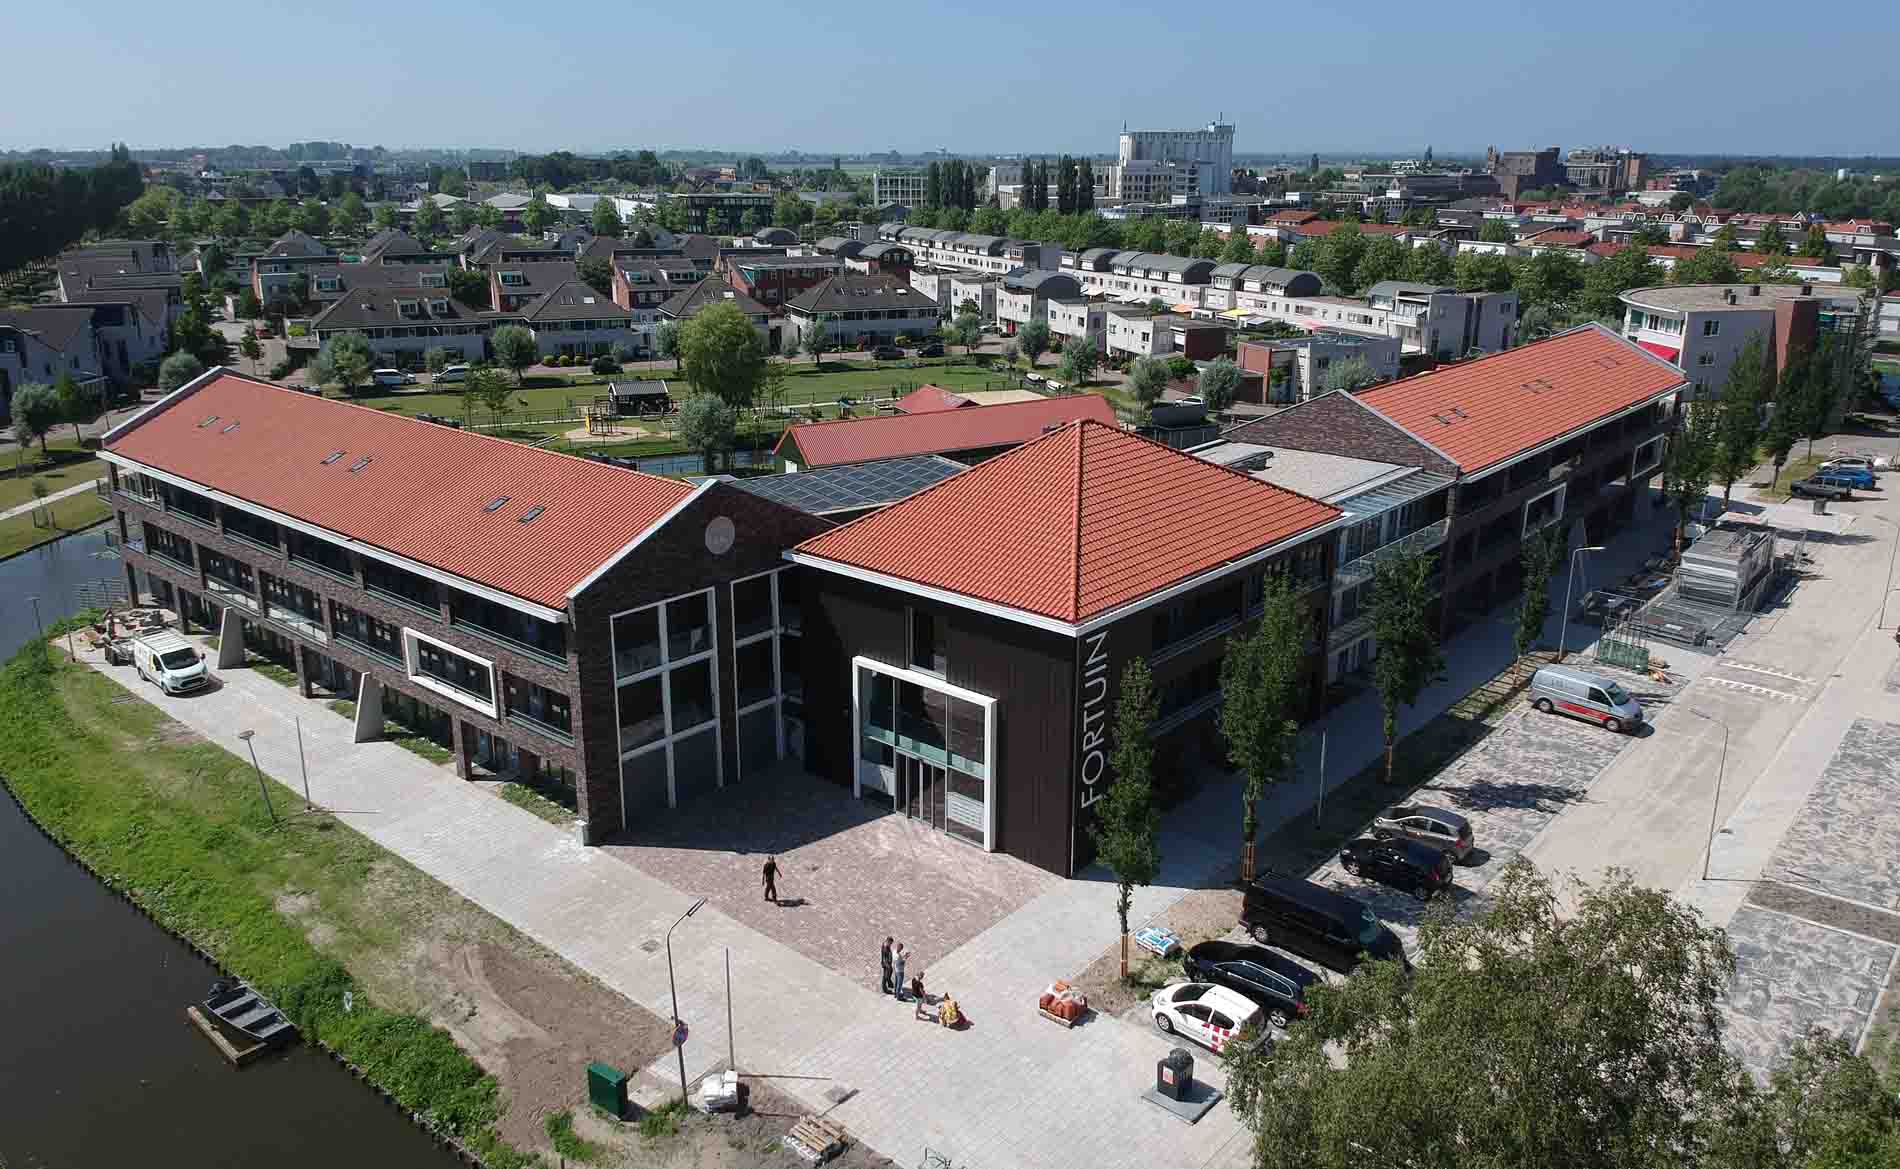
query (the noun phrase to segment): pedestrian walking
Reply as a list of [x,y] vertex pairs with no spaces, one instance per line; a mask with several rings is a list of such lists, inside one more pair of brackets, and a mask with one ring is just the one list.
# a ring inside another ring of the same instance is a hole
[[893,982],[894,992],[899,1001],[904,1001],[906,997],[904,985],[905,973],[905,956],[903,943],[897,942],[893,954]]
[[779,901],[776,885],[776,881],[779,870],[774,857],[768,857],[763,867],[762,874],[765,898],[776,905]]
[[893,994],[893,939],[888,936],[883,941],[880,952],[881,977],[880,994]]

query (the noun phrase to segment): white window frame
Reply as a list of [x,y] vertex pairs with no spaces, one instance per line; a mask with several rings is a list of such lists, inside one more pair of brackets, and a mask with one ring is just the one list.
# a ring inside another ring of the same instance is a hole
[[[1638,445],[1632,452],[1631,462],[1630,483],[1634,484],[1641,478],[1652,473],[1661,466],[1666,436],[1659,436]],[[1643,459],[1643,452],[1653,447],[1653,456],[1646,463]]]
[[[666,751],[667,807],[678,807],[674,753],[675,746],[699,734],[711,732],[715,738],[716,788],[724,788],[723,713],[717,640],[718,606],[717,587],[709,586],[611,614],[609,618],[609,662],[617,659],[614,624],[620,617],[653,609],[659,610],[658,626],[661,642],[661,663],[655,667],[623,678],[614,676],[614,732],[618,757],[622,831],[628,827],[625,765],[635,758],[662,750]],[[665,731],[659,739],[630,750],[619,750],[618,741],[621,725],[620,692],[624,686],[654,678],[659,680]],[[669,672],[704,661],[709,662],[713,719],[680,733],[674,733]],[[707,596],[709,626],[713,631],[712,643],[704,650],[675,660],[670,657],[670,633],[665,606],[698,595]]]
[[[863,670],[882,674],[896,681],[907,681],[926,689],[979,705],[984,710],[984,824],[982,850],[995,852],[996,793],[998,776],[996,758],[996,699],[949,683],[938,677],[889,664],[860,655],[853,658],[851,664],[852,694],[852,714],[850,751],[853,764],[852,793],[854,798],[861,798],[865,763],[862,757],[863,717],[860,678]],[[968,840],[946,830],[944,835],[970,844]],[[892,747],[893,756],[910,754]],[[913,755],[931,766],[944,766]],[[895,790],[887,789],[891,793],[895,812]]]
[[[405,671],[409,681],[486,715],[492,719],[498,719],[497,697],[499,693],[498,681],[493,661],[470,652],[462,647],[405,626],[402,630]],[[477,664],[488,670],[490,683],[490,700],[484,703],[465,692],[419,672],[418,644],[426,642],[440,649]]]
[[1520,539],[1528,536],[1532,530],[1529,519],[1532,508],[1543,499],[1555,495],[1559,496],[1554,510],[1552,519],[1545,524],[1540,526],[1538,530],[1560,520],[1563,514],[1568,485],[1567,481],[1525,500],[1520,513]]

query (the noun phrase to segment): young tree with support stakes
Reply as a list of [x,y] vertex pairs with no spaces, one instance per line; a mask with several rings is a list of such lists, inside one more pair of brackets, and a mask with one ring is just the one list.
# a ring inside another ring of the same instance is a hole
[[1099,366],[1101,355],[1094,342],[1088,336],[1069,337],[1064,343],[1061,350],[1062,362],[1061,367],[1064,380],[1076,387],[1084,385],[1094,374]]
[[1250,881],[1255,874],[1255,842],[1258,806],[1268,784],[1285,780],[1292,765],[1298,725],[1290,715],[1298,706],[1308,620],[1298,597],[1284,572],[1269,572],[1263,580],[1263,611],[1254,629],[1244,636],[1230,639],[1221,663],[1219,725],[1228,749],[1228,762],[1243,775],[1241,879]]
[[53,386],[42,383],[24,383],[15,390],[11,398],[10,407],[16,439],[20,454],[19,462],[23,464],[25,451],[36,438],[39,442],[43,456],[47,454],[46,436],[60,420],[60,404],[58,395]]
[[1522,588],[1518,613],[1513,635],[1515,668],[1521,671],[1524,660],[1540,639],[1551,610],[1549,586],[1555,568],[1566,552],[1564,543],[1556,534],[1559,525],[1551,525],[1523,542],[1521,552]]
[[1128,389],[1142,408],[1145,417],[1150,415],[1155,404],[1159,402],[1172,376],[1167,363],[1164,359],[1150,355],[1138,358],[1130,368],[1127,380]]
[[1050,348],[1050,331],[1045,321],[1033,320],[1019,328],[1017,339],[1022,352],[1029,360],[1032,369],[1036,367],[1040,356]]
[[714,394],[695,390],[680,408],[678,423],[681,442],[701,454],[703,471],[707,475],[715,474],[719,452],[730,450],[734,443],[737,424],[737,412]]
[[1435,553],[1423,551],[1396,555],[1375,564],[1372,594],[1373,629],[1378,649],[1373,668],[1374,683],[1380,694],[1384,748],[1384,782],[1392,783],[1399,707],[1414,705],[1426,685],[1442,679],[1446,658],[1430,617]]
[[1746,475],[1755,466],[1761,431],[1761,409],[1772,374],[1763,337],[1759,333],[1750,337],[1733,363],[1717,405],[1716,440],[1710,469],[1714,480],[1723,484],[1725,505],[1730,499],[1734,482]]
[[669,320],[660,322],[655,331],[655,349],[661,357],[674,360],[676,372],[681,369],[680,346],[681,327],[677,322]]
[[335,384],[347,396],[354,396],[357,388],[367,382],[372,366],[372,354],[366,338],[361,332],[349,331],[338,335],[325,342],[308,366],[307,375],[312,385]]
[[254,332],[247,330],[243,335],[239,344],[239,352],[250,364],[254,375],[256,373],[257,365],[263,354],[262,347]]
[[1230,359],[1222,357],[1214,360],[1200,371],[1197,383],[1197,389],[1209,414],[1217,416],[1231,407],[1236,398],[1241,379],[1240,368]]
[[1128,661],[1121,674],[1112,739],[1110,765],[1114,778],[1105,794],[1094,804],[1095,822],[1090,829],[1098,860],[1114,875],[1117,886],[1117,917],[1120,929],[1120,977],[1128,978],[1129,916],[1133,889],[1150,885],[1158,874],[1160,861],[1157,841],[1160,818],[1153,799],[1152,782],[1153,747],[1148,730],[1159,712],[1150,673],[1142,657]]
[[1684,533],[1691,510],[1701,508],[1705,502],[1716,446],[1716,407],[1714,403],[1703,401],[1688,404],[1676,429],[1669,437],[1663,465],[1663,491],[1677,512],[1674,541],[1677,557],[1681,552]]

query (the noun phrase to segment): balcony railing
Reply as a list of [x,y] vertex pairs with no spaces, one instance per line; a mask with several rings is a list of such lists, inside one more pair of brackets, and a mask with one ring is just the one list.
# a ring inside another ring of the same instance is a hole
[[146,553],[147,549],[145,541],[142,537],[131,537],[122,541],[123,547],[137,553]]
[[439,606],[426,604],[402,594],[366,582],[364,586],[365,591],[380,598],[402,606],[420,614],[439,620],[442,618]]
[[329,642],[329,636],[324,629],[321,621],[310,617],[291,609],[273,605],[266,612],[266,617],[273,622],[290,629],[312,640],[322,643]]
[[400,654],[391,652],[386,648],[377,646],[367,641],[349,634],[339,627],[336,633],[337,641],[382,661],[401,667],[406,665]]
[[1373,576],[1378,564],[1398,556],[1432,550],[1442,545],[1447,537],[1450,517],[1446,517],[1379,547],[1344,564],[1336,571],[1333,582],[1334,590],[1342,590],[1366,581]]
[[289,563],[299,568],[319,574],[342,583],[354,586],[357,582],[352,574],[338,570],[331,566],[300,556],[293,551],[288,554],[287,559]]
[[221,533],[228,539],[267,552],[275,554],[281,551],[279,545],[262,541],[238,530],[226,527]]
[[229,601],[256,612],[260,609],[260,604],[256,597],[216,577],[207,575],[206,586],[209,591]]
[[148,555],[164,560],[188,571],[195,571],[195,565],[192,561],[175,550],[162,545],[154,544],[150,548]]
[[557,667],[566,667],[567,661],[565,655],[557,654],[543,647],[519,640],[510,635],[492,629],[462,617],[452,617],[451,624],[454,628],[470,632],[478,636],[502,645],[524,655]]
[[505,712],[507,722],[522,724],[546,736],[571,746],[574,741],[571,731],[560,728],[535,717],[521,710],[510,708]]
[[1336,652],[1351,644],[1371,631],[1374,620],[1373,610],[1368,607],[1353,618],[1334,627],[1329,633],[1327,647],[1329,652]]

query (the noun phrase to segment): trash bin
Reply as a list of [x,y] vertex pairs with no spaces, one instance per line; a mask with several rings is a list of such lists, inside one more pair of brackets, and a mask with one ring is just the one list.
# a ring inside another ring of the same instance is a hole
[[588,1065],[587,1072],[588,1095],[590,1104],[603,1110],[619,1120],[627,1117],[629,1075],[601,1062],[593,1062]]
[[1827,509],[1827,500],[1824,498],[1816,498],[1812,500],[1812,513],[1816,515],[1823,515],[1828,514]]
[[1176,1047],[1168,1055],[1157,1062],[1155,1090],[1162,1095],[1178,1101],[1189,1100],[1193,1078],[1193,1058],[1185,1049]]

